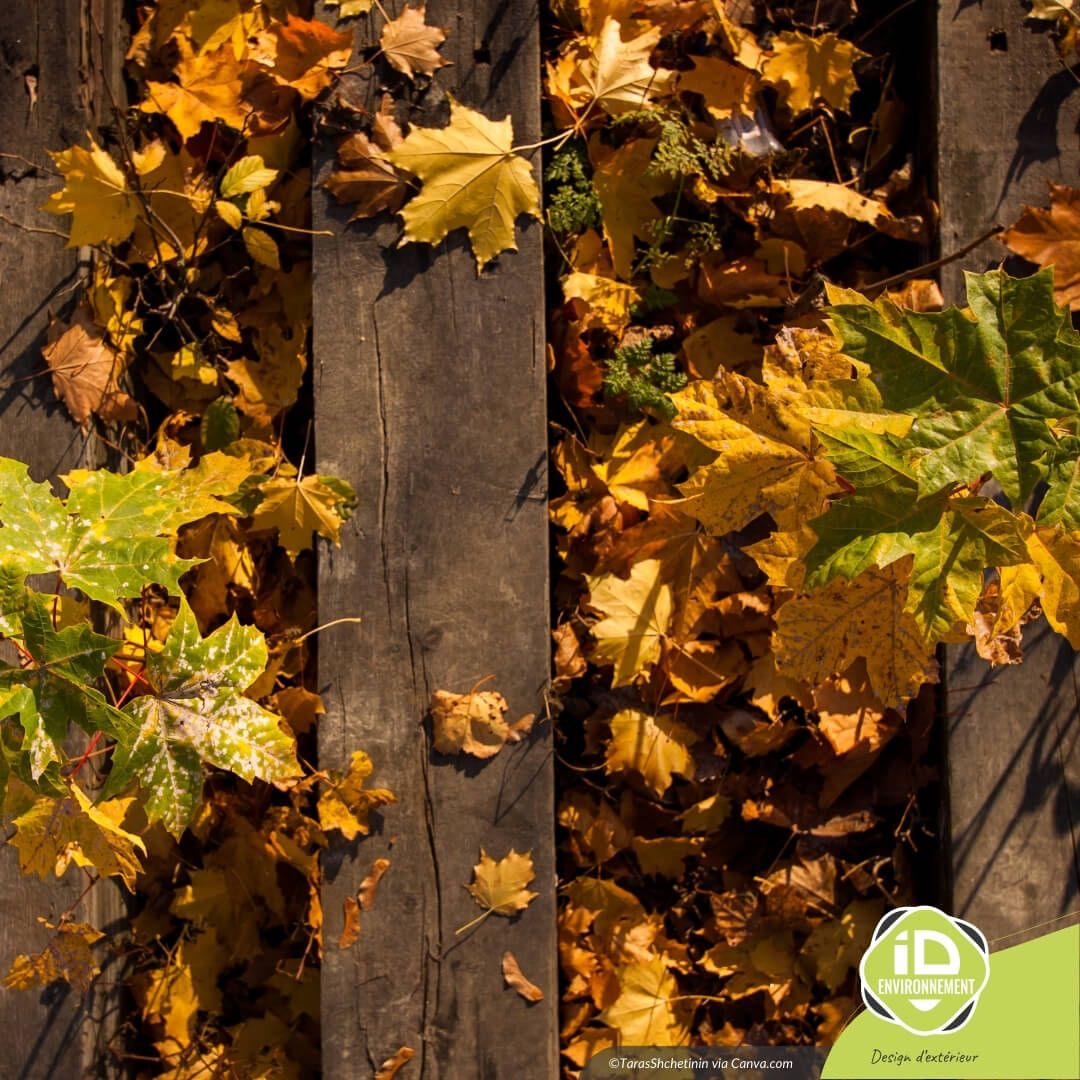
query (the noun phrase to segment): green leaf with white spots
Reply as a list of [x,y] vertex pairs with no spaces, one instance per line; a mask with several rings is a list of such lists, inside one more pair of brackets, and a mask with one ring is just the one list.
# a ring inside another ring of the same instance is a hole
[[1052,270],[1047,269],[1025,279],[1012,278],[1000,271],[966,275],[969,309],[927,313],[901,310],[885,298],[872,303],[853,291],[832,289],[830,314],[844,354],[869,366],[885,408],[915,418],[904,441],[922,495],[976,481],[983,473],[991,473],[1017,509],[1047,475],[1045,456],[1056,447],[1050,425],[1080,412],[1080,336],[1072,328],[1067,311],[1054,303]]
[[131,700],[123,709],[140,726],[136,738],[120,745],[114,755],[106,794],[117,792],[136,774],[147,798],[146,809],[151,822],[160,818],[171,833],[178,837],[196,812],[202,789],[201,759],[249,780],[282,781],[300,775],[292,739],[281,730],[278,717],[242,694],[265,669],[268,654],[262,634],[253,627],[240,625],[235,618],[202,639],[195,616],[184,599],[162,651],[148,653],[145,675],[154,692]]
[[170,539],[181,525],[212,513],[237,513],[219,497],[235,493],[251,470],[243,459],[211,453],[192,469],[163,471],[146,464],[123,476],[103,470],[75,470],[63,478],[72,490],[66,504],[53,495],[48,485],[32,482],[24,464],[0,457],[0,562],[14,561],[25,573],[57,573],[67,586],[81,590],[88,597],[119,608],[118,598],[138,596],[145,585],[158,584],[177,594],[179,577],[198,561],[178,559]]
[[0,562],[0,634],[9,637],[16,636],[20,631],[22,614],[26,604],[25,572],[22,567],[11,561]]

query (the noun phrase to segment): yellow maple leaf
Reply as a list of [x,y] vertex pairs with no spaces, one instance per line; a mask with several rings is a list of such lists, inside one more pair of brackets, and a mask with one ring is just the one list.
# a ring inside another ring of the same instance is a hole
[[609,330],[618,336],[629,325],[633,306],[641,301],[641,291],[634,286],[616,281],[612,278],[581,272],[574,272],[565,277],[562,283],[565,300],[579,299],[588,307],[582,322],[583,329],[600,328]]
[[313,532],[340,544],[339,533],[342,520],[340,513],[342,498],[340,493],[327,486],[314,474],[303,477],[270,479],[259,486],[264,498],[253,514],[253,529],[277,529],[280,543],[292,559],[301,551],[312,546]]
[[720,120],[730,119],[736,113],[745,117],[752,117],[756,109],[756,97],[759,79],[755,73],[720,57],[690,56],[695,65],[690,71],[679,73],[678,90],[700,94],[710,115]]
[[16,956],[3,983],[8,988],[27,989],[34,986],[46,986],[61,979],[67,982],[79,997],[89,990],[93,980],[100,971],[89,947],[106,935],[86,924],[62,922],[57,928],[40,916],[37,920],[48,928],[59,930],[41,953],[34,955],[21,954]]
[[44,880],[51,872],[60,877],[72,861],[79,866],[93,866],[99,874],[121,877],[128,889],[133,891],[136,877],[142,867],[137,852],[147,852],[141,837],[123,830],[121,823],[133,798],[114,799],[94,805],[77,786],[71,785],[69,797],[41,796],[26,810],[15,819],[16,833],[7,841],[19,851],[20,872],[24,874],[35,872]]
[[648,559],[635,563],[627,580],[613,574],[585,577],[590,593],[590,606],[606,617],[592,626],[591,632],[596,644],[593,657],[614,661],[613,686],[627,685],[642,671],[660,658],[662,640],[669,628],[674,609],[673,590],[666,580],[661,559]]
[[623,1044],[633,1046],[672,1046],[684,1044],[688,1038],[692,1008],[689,1002],[679,1000],[679,989],[674,977],[668,970],[661,957],[657,956],[645,963],[626,964],[617,969],[619,993],[615,1001],[599,1014],[599,1021],[618,1030]]
[[773,53],[766,58],[761,68],[763,81],[778,88],[781,102],[797,115],[810,109],[820,100],[833,109],[847,112],[852,94],[859,88],[853,70],[853,64],[869,55],[831,32],[814,37],[798,32],[785,31],[777,34],[772,43]]
[[787,407],[769,389],[734,373],[722,371],[713,382],[695,382],[670,397],[679,412],[672,426],[689,433],[719,454],[714,462],[698,469],[679,489],[690,501],[684,508],[717,535],[739,530],[761,515],[768,512],[781,530],[793,530],[824,511],[828,495],[836,488],[834,471],[813,435],[810,425]]
[[475,925],[492,913],[512,918],[525,909],[538,894],[525,888],[536,877],[531,852],[519,854],[512,847],[510,852],[497,862],[481,849],[480,860],[474,867],[474,881],[464,886],[484,910],[481,916],[457,930],[459,934]]
[[406,7],[398,18],[386,22],[380,36],[380,47],[391,66],[412,80],[417,72],[430,76],[440,67],[448,64],[435,49],[446,40],[446,31],[437,27],[426,25],[425,20],[426,5],[422,4],[418,7]]
[[868,676],[875,692],[885,704],[900,710],[921,685],[937,677],[932,648],[926,645],[913,615],[906,608],[912,557],[907,556],[882,569],[871,567],[849,582],[840,577],[812,593],[790,600],[777,611],[773,643],[778,673],[814,685],[844,671],[860,657],[866,657]]
[[452,99],[450,125],[445,129],[414,128],[406,139],[385,155],[392,164],[419,177],[424,182],[420,193],[408,202],[401,212],[406,226],[402,244],[411,240],[436,244],[455,228],[466,228],[480,270],[504,249],[517,250],[513,226],[520,213],[540,218],[539,193],[529,162],[512,152],[513,132],[511,117],[495,122]]
[[320,825],[324,830],[338,829],[348,841],[354,839],[359,834],[367,834],[369,829],[368,816],[371,810],[395,802],[397,798],[387,789],[364,789],[363,782],[373,772],[373,766],[368,754],[358,750],[353,752],[348,769],[344,774],[331,773],[327,786],[320,797],[317,806]]
[[611,736],[605,759],[605,770],[610,773],[632,770],[640,774],[647,784],[659,797],[671,786],[673,774],[688,776],[693,773],[693,759],[688,747],[698,740],[696,734],[670,714],[652,715],[638,709],[626,709],[615,714],[610,720]]
[[590,152],[594,166],[593,182],[603,210],[603,231],[611,254],[616,276],[627,281],[632,277],[636,238],[649,239],[648,224],[663,216],[652,200],[670,191],[675,183],[671,177],[647,172],[658,140],[653,138],[632,139],[613,151],[595,139],[591,145]]
[[578,125],[582,124],[597,105],[611,115],[642,108],[670,91],[673,72],[653,67],[649,61],[650,55],[660,40],[661,30],[655,26],[627,41],[623,40],[621,24],[609,15],[604,21],[598,34],[584,39],[585,55],[577,61],[574,76],[579,85],[570,90],[570,100],[578,112]]
[[[1048,623],[1056,631],[1066,637],[1073,649],[1080,649],[1080,533],[1067,533],[1059,526],[1042,526],[1032,530],[1025,541],[1032,561],[1041,579],[1041,604]],[[1003,583],[1014,587],[1023,567],[1003,568],[1001,572]]]
[[166,114],[185,141],[197,134],[204,122],[212,123],[219,121],[238,131],[243,131],[254,109],[242,97],[243,85],[240,70],[231,46],[226,44],[214,51],[195,54],[185,39],[179,39],[180,57],[172,69],[176,77],[176,82],[146,81],[146,97],[139,105],[141,112]]
[[62,151],[49,153],[64,179],[65,188],[52,194],[41,209],[57,215],[72,214],[72,219],[68,247],[99,244],[119,244],[130,236],[140,212],[140,204],[124,173],[113,159],[91,139],[90,151],[77,146]]

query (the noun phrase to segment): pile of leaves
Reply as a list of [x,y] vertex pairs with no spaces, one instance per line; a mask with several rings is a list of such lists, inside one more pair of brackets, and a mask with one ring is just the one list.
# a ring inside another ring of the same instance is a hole
[[[912,119],[898,88],[912,59],[890,51],[905,37],[904,11],[882,14],[850,3],[562,3],[547,38],[546,89],[552,122],[544,188],[552,265],[558,269],[548,351],[561,406],[552,456],[563,486],[551,507],[562,571],[554,636],[561,792],[560,954],[563,977],[562,1036],[568,1076],[608,1045],[831,1043],[855,1009],[858,960],[886,907],[931,898],[926,853],[934,854],[933,686],[940,643],[972,640],[990,663],[1019,663],[1023,626],[1042,611],[1055,629],[1080,645],[1080,535],[1073,485],[1079,447],[1080,337],[1057,305],[1050,271],[1017,280],[999,272],[968,276],[967,308],[945,310],[936,284],[909,271],[933,236],[936,212],[917,173]],[[1043,263],[1046,223],[1035,210],[1008,235],[1015,249]],[[1058,257],[1057,301],[1075,299],[1074,255],[1064,272]]]
[[[67,219],[71,245],[94,249],[93,269],[68,318],[53,321],[43,358],[57,395],[78,424],[97,427],[114,449],[118,469],[69,472],[63,502],[15,461],[0,461],[0,633],[18,650],[0,670],[0,770],[22,871],[46,877],[78,866],[87,886],[74,905],[42,930],[43,949],[16,958],[6,985],[26,988],[62,979],[82,995],[107,963],[110,979],[126,978],[134,1003],[107,1049],[146,1076],[313,1076],[319,1069],[318,961],[322,949],[318,857],[332,828],[351,838],[366,831],[369,808],[393,801],[392,792],[363,788],[374,764],[358,750],[344,775],[315,770],[315,726],[323,705],[314,689],[314,536],[335,541],[355,499],[348,482],[309,470],[311,403],[306,371],[311,302],[309,147],[313,104],[351,57],[352,35],[312,19],[307,2],[233,2],[139,5],[126,68],[132,102],[96,140],[53,153],[59,188],[42,209]],[[131,934],[104,940],[79,911],[91,889],[112,876],[132,892]],[[72,758],[65,740],[70,718],[90,737]],[[55,575],[51,593],[27,588],[27,576]]]

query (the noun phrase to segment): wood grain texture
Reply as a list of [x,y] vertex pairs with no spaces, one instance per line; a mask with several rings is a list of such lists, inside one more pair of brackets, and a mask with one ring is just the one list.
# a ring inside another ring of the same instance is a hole
[[[1026,7],[1017,0],[943,0],[937,7],[938,183],[941,206],[940,239],[941,255],[952,253],[998,224],[1009,225],[1018,217],[1023,203],[1047,206],[1047,182],[1080,184],[1080,65],[1070,71],[1059,61],[1049,34],[1049,23],[1025,21]],[[942,287],[947,298],[963,300],[963,269],[983,271],[999,264],[1009,253],[998,240],[990,239],[960,260],[942,269]]]
[[[550,658],[546,482],[546,423],[541,236],[536,221],[518,230],[520,252],[504,254],[481,278],[460,231],[438,247],[398,246],[399,220],[346,226],[347,212],[316,187],[314,226],[334,232],[315,241],[313,362],[319,468],[348,478],[359,491],[359,507],[343,531],[342,547],[320,549],[320,621],[359,614],[364,623],[329,630],[320,639],[320,676],[327,712],[320,725],[320,764],[340,767],[357,747],[374,760],[372,783],[392,788],[400,801],[375,818],[371,836],[354,845],[335,845],[325,858],[325,952],[322,978],[324,1074],[329,1080],[360,1080],[403,1045],[417,1053],[405,1074],[415,1079],[557,1077],[553,773],[549,726],[485,763],[433,754],[424,718],[433,688],[463,692],[489,673],[509,701],[513,718],[542,710]],[[454,66],[441,70],[413,120],[442,126],[449,119],[445,91],[496,120],[512,113],[516,143],[539,137],[538,10],[533,2],[456,4],[440,0],[427,8],[427,23],[451,29],[442,53]],[[481,912],[465,889],[482,848],[497,859],[512,849],[533,852],[539,896],[518,919],[491,917],[460,937],[454,932]],[[391,860],[352,948],[338,950],[344,903],[382,856]],[[502,982],[501,955],[509,948],[546,997],[530,1006]],[[342,90],[371,104],[378,87],[359,73]],[[360,41],[376,41],[382,16],[358,20]],[[320,156],[324,176],[333,147]]]
[[[45,151],[85,142],[85,132],[107,119],[101,81],[109,71],[116,78],[122,47],[118,0],[41,0],[7,9],[0,27],[0,152],[0,200],[0,277],[4,300],[0,307],[0,454],[28,462],[34,479],[45,480],[73,467],[94,465],[102,461],[101,446],[85,436],[70,420],[53,393],[48,378],[33,377],[44,368],[41,350],[50,313],[65,315],[73,304],[79,253],[65,247],[59,236],[21,230],[18,226],[62,230],[65,223],[37,210],[58,184]],[[79,1003],[62,984],[42,991],[0,990],[0,1017],[5,1035],[0,1061],[0,1080],[62,1080],[100,1073],[94,1059],[113,1029],[120,1003],[115,991],[102,985],[116,975],[107,967],[94,989]],[[16,954],[40,951],[52,935],[34,920],[39,913],[54,922],[72,905],[86,883],[82,873],[72,868],[63,879],[46,882],[20,876],[13,848],[0,851],[0,974],[5,974]],[[124,903],[117,887],[107,880],[94,888],[75,916],[107,931],[123,915]],[[36,100],[31,100],[27,77],[35,80]]]
[[[993,670],[969,648],[949,647],[945,686],[951,890],[954,911],[978,924],[991,940],[1057,917],[1080,907],[1080,729],[1077,690],[1078,667],[1070,647],[1041,621],[1026,631],[1022,666]],[[1080,180],[1080,81],[1058,61],[1046,24],[1024,22],[1025,6],[1010,0],[949,0],[938,7],[938,183],[941,206],[941,251],[946,255],[995,225],[1014,222],[1024,204],[1047,205],[1046,180],[1076,185]],[[942,272],[942,286],[948,301],[963,302],[963,269],[984,270],[1001,262],[1008,252],[992,239]],[[1019,944],[1021,936],[1001,944]]]

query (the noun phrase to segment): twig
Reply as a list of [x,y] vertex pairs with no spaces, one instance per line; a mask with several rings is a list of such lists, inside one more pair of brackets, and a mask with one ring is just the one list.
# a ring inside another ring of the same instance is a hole
[[872,283],[873,288],[887,288],[918,276],[932,272],[959,259],[984,242],[1004,231],[1004,226],[998,224],[993,227],[960,249],[948,255],[915,268]]

